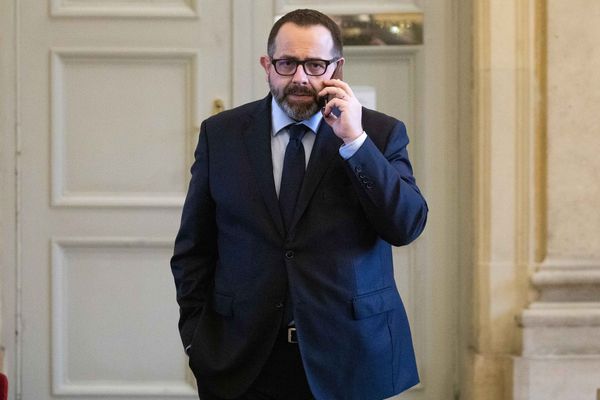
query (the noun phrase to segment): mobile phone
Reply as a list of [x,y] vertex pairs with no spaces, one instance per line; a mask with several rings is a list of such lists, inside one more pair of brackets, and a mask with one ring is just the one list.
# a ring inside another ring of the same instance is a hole
[[343,80],[343,71],[342,64],[338,62],[334,71],[332,75],[331,79],[338,79]]
[[326,95],[318,97],[318,105],[320,109],[323,109],[328,101],[328,97],[329,96]]
[[[338,63],[331,77],[331,79],[343,79],[343,73],[342,64]],[[329,100],[328,96],[326,95],[318,98],[318,104],[321,109],[325,107],[325,106]],[[334,115],[338,116],[340,115],[340,111],[335,106],[333,110]]]

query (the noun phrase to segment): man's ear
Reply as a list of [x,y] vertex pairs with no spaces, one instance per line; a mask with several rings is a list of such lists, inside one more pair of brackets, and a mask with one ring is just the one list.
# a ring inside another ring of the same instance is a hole
[[337,64],[335,69],[331,77],[331,79],[338,79],[343,80],[343,67],[345,60],[344,58],[339,58],[341,59],[337,61]]
[[260,57],[260,63],[261,65],[264,69],[268,79],[268,75],[272,64],[271,63],[270,57],[264,55]]

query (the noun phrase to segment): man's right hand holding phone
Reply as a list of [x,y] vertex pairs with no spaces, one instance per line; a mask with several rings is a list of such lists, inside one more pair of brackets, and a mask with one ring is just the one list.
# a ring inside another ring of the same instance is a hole
[[[357,99],[348,84],[338,79],[323,80],[325,86],[318,94],[319,97],[326,96],[328,100],[322,110],[325,121],[331,126],[335,134],[347,144],[355,140],[363,133],[362,122],[362,106]],[[338,116],[333,111],[335,107],[339,110]]]

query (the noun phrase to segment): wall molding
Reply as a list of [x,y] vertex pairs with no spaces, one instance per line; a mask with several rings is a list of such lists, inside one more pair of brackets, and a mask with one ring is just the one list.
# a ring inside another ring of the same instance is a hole
[[51,305],[52,377],[52,391],[54,395],[103,396],[197,396],[192,373],[187,374],[182,381],[148,382],[143,383],[122,381],[117,382],[100,380],[80,382],[69,379],[67,367],[68,352],[64,339],[67,335],[67,320],[66,309],[68,290],[65,277],[66,273],[65,253],[68,249],[85,248],[107,249],[114,248],[158,248],[168,250],[172,248],[172,238],[116,237],[54,237],[51,241]]
[[187,180],[189,174],[185,166],[191,164],[198,131],[196,123],[198,113],[196,101],[200,89],[198,85],[198,60],[199,54],[196,49],[121,48],[120,48],[72,48],[54,48],[50,50],[51,68],[51,205],[62,207],[182,207],[186,193],[136,193],[96,192],[92,193],[82,192],[69,192],[67,186],[64,161],[66,156],[65,119],[65,94],[63,90],[65,78],[64,69],[68,62],[96,62],[100,63],[110,60],[124,62],[140,61],[149,62],[162,62],[166,61],[185,64],[186,96],[187,103],[186,116],[185,141],[186,145],[185,154],[181,156],[185,161],[182,165]]
[[471,364],[467,369],[465,392],[473,399],[503,400],[509,398],[512,391],[513,355],[519,352],[521,343],[516,320],[529,300],[530,290],[530,275],[535,265],[535,249],[538,245],[539,203],[535,190],[543,176],[539,172],[540,166],[536,153],[539,142],[540,89],[539,76],[539,56],[536,45],[540,29],[536,5],[539,0],[512,1],[483,0],[472,2],[473,10],[473,154],[474,253],[472,334],[468,344],[472,352]]
[[549,304],[533,306],[523,312],[520,322],[523,327],[600,327],[600,303],[573,302],[571,303]]
[[[535,142],[536,92],[534,33],[535,21],[531,7],[535,0],[503,2],[487,0],[475,3],[475,72],[474,158],[475,250],[476,268],[474,286],[478,299],[474,315],[478,322],[477,347],[486,348],[495,352],[510,352],[515,344],[511,311],[518,312],[526,300],[528,285],[528,270],[533,265],[532,250],[535,240],[532,234],[536,222],[533,198],[533,183],[537,178],[532,150]],[[501,288],[512,287],[510,291],[503,290],[503,296],[493,295]],[[506,21],[500,25],[496,19]],[[498,329],[499,322],[504,328]]]
[[51,0],[50,5],[50,15],[54,17],[125,17],[129,18],[134,17],[194,18],[198,16],[197,4],[197,0],[155,0],[151,1],[147,0],[113,0],[106,2],[99,0],[92,1],[88,0]]
[[[531,283],[542,295],[545,287],[560,286],[597,285],[600,291],[600,259],[582,258],[548,258],[538,264],[535,272],[531,275]],[[600,296],[597,300],[600,301]]]
[[20,13],[21,6],[19,0],[0,2],[0,51],[2,55],[0,59],[0,131],[0,179],[2,183],[2,199],[0,203],[0,289],[1,293],[0,310],[0,345],[4,348],[2,364],[0,368],[8,377],[12,393],[18,396],[22,394],[22,383],[20,377],[23,363],[22,346],[21,296],[22,276],[22,241],[23,231],[21,227],[23,216],[21,203],[22,187],[20,180],[23,174],[21,154],[23,133],[22,128],[22,107],[19,95],[21,91],[23,73],[21,69],[21,50],[17,43],[22,43],[22,23]]
[[567,271],[563,270],[551,271],[540,271],[535,273],[532,277],[532,282],[539,290],[546,286],[567,285],[571,286],[574,285],[600,285],[600,267],[595,270],[586,269],[580,270],[573,270]]
[[307,8],[316,9],[326,14],[333,15],[339,15],[346,14],[350,15],[354,14],[401,13],[423,13],[423,8],[419,0],[407,1],[383,1],[335,2],[325,3],[312,0],[305,1],[283,0],[276,0],[276,15],[282,15],[297,8]]
[[567,258],[559,257],[561,258],[548,257],[538,264],[537,271],[559,271],[582,270],[600,270],[600,259],[590,258]]

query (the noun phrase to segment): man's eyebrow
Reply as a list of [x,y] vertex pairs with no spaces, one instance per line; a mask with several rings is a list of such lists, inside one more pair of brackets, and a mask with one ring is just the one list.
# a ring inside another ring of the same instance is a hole
[[284,54],[279,57],[276,58],[279,59],[286,59],[299,60],[299,58],[286,54]]
[[284,54],[285,55],[283,55],[279,57],[274,57],[274,59],[287,59],[296,61],[300,61],[319,60],[326,60],[326,59],[318,57],[307,57],[303,59],[301,59],[297,57]]

